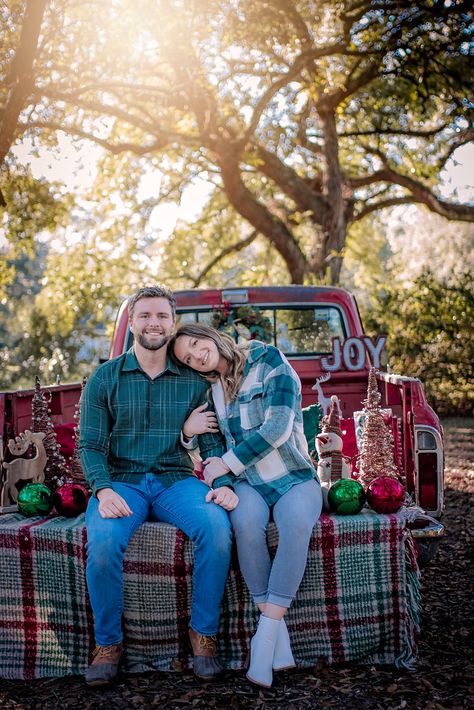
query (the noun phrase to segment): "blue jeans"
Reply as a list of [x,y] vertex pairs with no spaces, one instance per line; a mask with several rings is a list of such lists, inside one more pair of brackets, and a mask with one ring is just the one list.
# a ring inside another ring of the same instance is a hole
[[252,597],[257,604],[268,602],[287,608],[291,605],[301,582],[306,566],[309,543],[313,528],[320,516],[322,504],[321,487],[314,479],[294,485],[273,506],[273,518],[278,530],[279,536],[278,548],[272,562],[268,549],[266,533],[270,517],[270,508],[258,491],[246,482],[237,483],[235,490],[239,498],[239,505],[229,514],[234,530],[240,567]]
[[202,482],[192,476],[165,487],[154,474],[149,473],[137,484],[116,482],[112,484],[113,490],[125,499],[133,513],[130,517],[116,518],[102,518],[98,511],[98,501],[94,496],[90,500],[86,514],[87,537],[87,581],[94,617],[96,644],[103,646],[118,644],[122,639],[121,621],[123,610],[123,558],[130,539],[139,527],[147,520],[167,522],[174,525],[184,532],[194,543],[194,560],[191,625],[194,630],[203,635],[216,635],[219,625],[220,607],[230,563],[232,533],[227,511],[214,503],[205,503],[205,497],[210,489]]

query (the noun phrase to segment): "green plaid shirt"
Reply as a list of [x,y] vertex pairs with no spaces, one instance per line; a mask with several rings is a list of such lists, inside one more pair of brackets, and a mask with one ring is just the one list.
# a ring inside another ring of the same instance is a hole
[[[101,365],[89,379],[82,395],[79,450],[85,475],[94,493],[116,481],[138,483],[144,474],[152,472],[160,476],[160,480],[166,485],[194,474],[193,463],[179,440],[183,424],[193,409],[205,402],[209,384],[196,373],[188,368],[178,366],[168,358],[165,370],[152,380],[140,367],[132,348],[126,353]],[[222,455],[224,451],[222,435],[218,434],[207,434],[199,436],[199,446],[202,457]]]

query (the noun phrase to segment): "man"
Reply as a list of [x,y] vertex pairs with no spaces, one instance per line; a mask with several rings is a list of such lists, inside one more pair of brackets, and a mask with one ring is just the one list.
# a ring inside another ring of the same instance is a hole
[[[189,634],[194,656],[194,672],[199,678],[212,679],[222,670],[216,651],[215,635],[218,629],[220,605],[229,568],[231,544],[231,529],[226,510],[231,510],[238,502],[237,496],[227,487],[209,488],[195,477],[192,463],[181,439],[183,425],[192,410],[206,401],[207,383],[194,372],[171,361],[167,353],[167,344],[174,330],[176,301],[167,287],[140,288],[128,301],[130,329],[134,336],[134,345],[128,352],[101,365],[87,382],[81,401],[81,427],[79,450],[84,471],[93,491],[86,514],[88,542],[87,582],[93,611],[97,647],[85,677],[88,685],[104,685],[114,679],[117,674],[122,653],[123,557],[130,539],[143,522],[149,519],[174,524],[194,542],[193,598]],[[208,414],[208,433],[199,437],[201,456],[221,456],[224,450],[214,415]]]

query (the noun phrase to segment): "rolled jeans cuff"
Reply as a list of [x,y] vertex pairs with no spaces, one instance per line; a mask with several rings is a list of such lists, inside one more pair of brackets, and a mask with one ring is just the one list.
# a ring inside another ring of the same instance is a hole
[[284,596],[286,595],[280,595],[272,592],[268,592],[265,602],[273,604],[286,608],[290,607],[295,597]]

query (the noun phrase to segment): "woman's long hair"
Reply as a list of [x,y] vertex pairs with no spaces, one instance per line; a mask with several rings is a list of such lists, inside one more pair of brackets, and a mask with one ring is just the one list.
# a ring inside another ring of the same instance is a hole
[[227,361],[228,365],[225,372],[220,376],[218,372],[201,373],[209,382],[214,383],[221,377],[227,400],[234,400],[240,387],[241,382],[246,359],[245,349],[238,346],[236,344],[230,336],[204,324],[185,324],[180,326],[169,342],[169,351],[174,359],[177,360],[174,349],[177,338],[181,336],[186,336],[198,338],[206,338],[212,340],[215,344],[220,355]]

